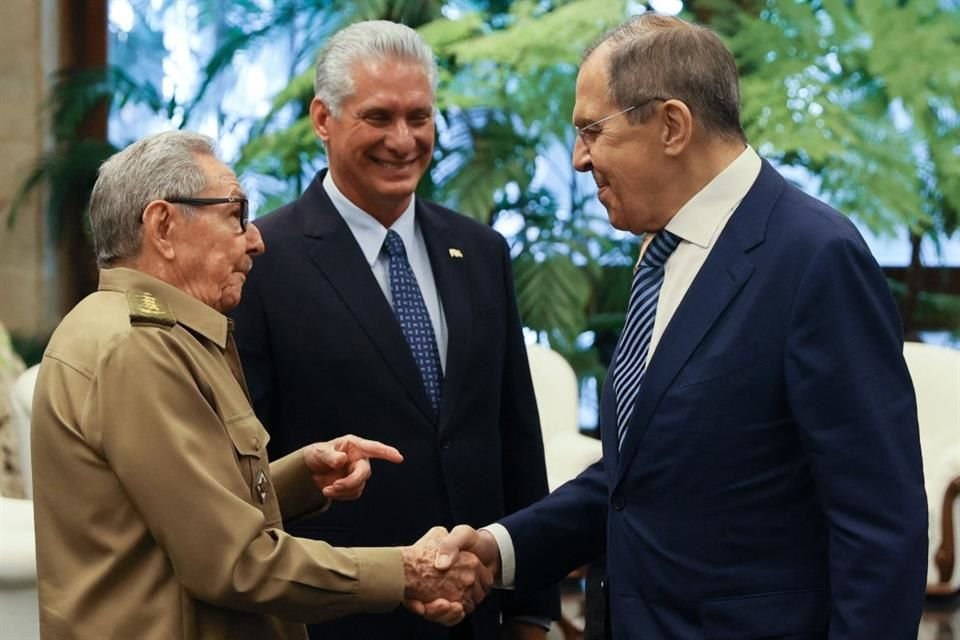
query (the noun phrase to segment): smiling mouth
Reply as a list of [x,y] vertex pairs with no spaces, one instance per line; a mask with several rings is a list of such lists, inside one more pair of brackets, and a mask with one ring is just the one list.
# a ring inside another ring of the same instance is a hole
[[403,162],[393,162],[372,158],[372,161],[379,166],[389,169],[398,170],[403,170],[412,167],[416,163],[416,159]]

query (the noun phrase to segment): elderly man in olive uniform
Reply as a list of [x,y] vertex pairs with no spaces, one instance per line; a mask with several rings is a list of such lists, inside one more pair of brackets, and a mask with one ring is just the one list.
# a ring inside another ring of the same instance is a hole
[[247,221],[247,202],[233,172],[216,158],[209,138],[185,132],[167,132],[136,143],[104,162],[92,195],[90,218],[101,276],[99,290],[82,301],[61,323],[44,354],[34,404],[33,453],[41,634],[46,638],[231,638],[305,638],[303,624],[352,613],[388,611],[402,602],[439,622],[454,624],[483,597],[491,578],[474,558],[448,573],[431,569],[440,530],[432,530],[412,547],[344,549],[286,535],[281,521],[326,508],[330,500],[358,498],[370,473],[369,458],[401,462],[399,451],[380,443],[350,436],[306,447],[270,465],[266,456],[267,434],[252,412],[232,336],[232,325],[222,313],[236,305],[253,257],[265,250],[258,229]]

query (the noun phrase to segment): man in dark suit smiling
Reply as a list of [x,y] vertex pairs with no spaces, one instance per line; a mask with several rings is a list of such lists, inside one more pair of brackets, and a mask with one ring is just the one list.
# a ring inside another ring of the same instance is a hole
[[[336,34],[319,56],[311,115],[315,133],[325,146],[329,163],[300,198],[257,221],[269,250],[247,283],[243,302],[235,312],[238,345],[257,414],[270,432],[273,456],[346,431],[394,444],[406,456],[404,465],[378,469],[379,483],[368,489],[363,501],[342,505],[296,529],[297,534],[341,545],[410,543],[431,526],[464,522],[480,525],[532,503],[546,493],[545,465],[537,412],[516,304],[507,243],[496,232],[457,213],[414,198],[415,188],[431,162],[434,140],[434,90],[437,69],[430,50],[412,29],[388,22],[358,23]],[[452,631],[430,624],[401,609],[388,616],[355,616],[313,629],[315,638],[540,638],[558,610],[554,591],[492,595],[473,615]]]

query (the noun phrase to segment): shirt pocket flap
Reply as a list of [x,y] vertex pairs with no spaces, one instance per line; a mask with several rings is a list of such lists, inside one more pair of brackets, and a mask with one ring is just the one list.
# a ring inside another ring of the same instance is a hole
[[266,450],[266,446],[269,441],[269,435],[255,415],[251,411],[250,413],[225,420],[225,428],[237,452],[243,456],[264,457]]

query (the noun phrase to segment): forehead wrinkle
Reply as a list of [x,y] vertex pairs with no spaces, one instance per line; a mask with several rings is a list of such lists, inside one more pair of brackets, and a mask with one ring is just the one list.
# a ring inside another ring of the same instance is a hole
[[212,176],[211,176],[208,182],[209,186],[227,186],[233,195],[246,196],[235,174],[231,172],[222,172]]

